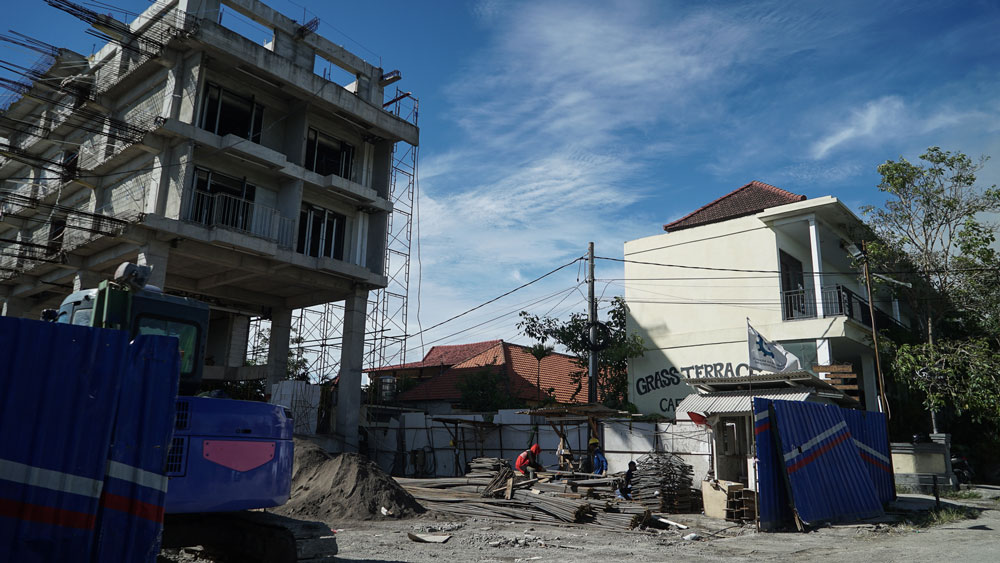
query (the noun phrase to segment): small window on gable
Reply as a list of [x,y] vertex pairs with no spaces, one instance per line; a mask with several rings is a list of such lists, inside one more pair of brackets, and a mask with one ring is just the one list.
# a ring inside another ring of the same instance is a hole
[[353,171],[354,149],[352,145],[320,132],[316,129],[310,128],[308,132],[306,154],[306,168],[324,176],[332,174],[348,179],[352,178]]
[[261,139],[264,108],[252,98],[245,98],[215,84],[209,83],[206,86],[200,123],[200,127],[221,136],[233,134],[259,144]]

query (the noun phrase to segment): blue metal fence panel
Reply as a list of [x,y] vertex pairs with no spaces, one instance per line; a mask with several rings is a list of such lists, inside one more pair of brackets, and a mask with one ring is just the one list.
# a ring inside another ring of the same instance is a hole
[[844,410],[843,415],[848,425],[855,443],[870,475],[881,503],[885,504],[896,499],[895,484],[888,435],[887,418],[884,413],[854,410]]
[[769,412],[770,400],[754,397],[753,402],[755,446],[757,461],[757,473],[759,528],[763,531],[772,531],[791,525],[792,517],[783,471],[783,464],[776,448],[773,433],[777,430],[771,423]]
[[93,552],[96,520],[121,379],[127,355],[128,338],[125,333],[0,316],[0,552],[6,560],[22,562],[49,561],[86,561]]
[[867,469],[861,458],[840,408],[835,406],[783,401],[772,401],[772,428],[776,427],[779,447],[795,511],[802,522],[810,526],[825,522],[855,520],[883,515],[882,507]]
[[177,338],[159,336],[138,336],[130,346],[126,373],[122,381],[118,413],[108,457],[109,462],[98,520],[97,562],[155,562],[158,554],[167,486],[165,468],[174,422],[174,414],[180,367],[180,357]]

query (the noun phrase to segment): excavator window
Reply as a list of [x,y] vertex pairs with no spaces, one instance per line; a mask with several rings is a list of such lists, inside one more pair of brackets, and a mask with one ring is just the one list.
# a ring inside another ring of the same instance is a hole
[[197,355],[198,329],[196,325],[182,321],[142,315],[137,320],[136,330],[137,334],[172,336],[178,338],[181,357],[181,374],[189,374],[193,372]]

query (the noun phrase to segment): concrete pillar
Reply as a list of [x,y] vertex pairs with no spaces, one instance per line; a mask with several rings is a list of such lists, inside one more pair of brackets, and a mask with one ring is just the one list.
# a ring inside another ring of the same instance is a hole
[[368,237],[365,249],[365,262],[358,264],[366,267],[374,273],[382,275],[387,275],[385,262],[387,234],[388,226],[389,214],[382,211],[377,211],[368,215],[367,232],[363,235]]
[[273,29],[274,34],[271,48],[274,53],[290,60],[297,66],[301,66],[312,70],[315,65],[315,51],[305,43],[297,40],[294,36],[278,29]]
[[271,394],[271,386],[287,378],[289,344],[291,333],[292,310],[288,308],[271,308],[271,319],[268,354],[268,373],[266,394]]
[[375,143],[372,161],[372,169],[371,188],[375,190],[379,196],[388,199],[389,195],[389,186],[392,168],[391,166],[393,143],[387,140],[383,140]]
[[153,240],[139,248],[137,263],[140,265],[152,266],[152,272],[146,284],[151,285],[166,290],[166,276],[168,264],[170,245],[166,242],[157,240]]
[[819,235],[819,226],[816,221],[815,217],[811,216],[808,219],[810,240],[812,273],[815,303],[817,315],[820,319],[824,317],[824,311],[822,295],[822,266],[821,243]]
[[85,270],[80,270],[74,275],[73,286],[73,291],[75,292],[84,289],[88,289],[97,288],[98,285],[104,278],[101,274]]
[[308,113],[309,105],[305,101],[292,104],[289,108],[284,127],[284,141],[282,149],[288,162],[301,166],[305,166],[305,151],[308,129]]
[[[830,365],[832,362],[832,355],[830,341],[829,339],[816,339],[817,353],[817,365]],[[828,379],[830,374],[823,374],[820,378]],[[806,368],[809,366],[802,366]]]
[[12,298],[8,297],[3,301],[2,308],[2,315],[12,317],[27,317],[30,315],[33,304],[29,299],[19,298]]
[[358,452],[358,428],[360,420],[361,388],[361,378],[364,350],[364,340],[366,325],[366,309],[369,291],[357,288],[345,301],[345,306],[336,414],[337,418],[336,433],[343,438],[344,451]]
[[861,357],[861,372],[862,383],[865,399],[865,409],[869,411],[879,412],[878,384],[875,363],[873,354],[863,354]]
[[168,173],[162,175],[155,200],[155,213],[171,219],[187,219],[194,189],[194,142],[189,142],[163,151],[153,160],[156,165],[168,164],[165,169]]

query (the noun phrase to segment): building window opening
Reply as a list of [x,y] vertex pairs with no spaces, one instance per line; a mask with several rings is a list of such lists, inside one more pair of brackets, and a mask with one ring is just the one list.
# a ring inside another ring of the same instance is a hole
[[78,176],[79,152],[77,151],[68,151],[63,153],[61,161],[61,169],[60,178],[64,181],[69,181]]
[[779,256],[781,289],[783,298],[783,311],[785,320],[816,317],[815,298],[804,288],[804,276],[802,262],[780,249]]
[[233,134],[256,143],[260,143],[262,131],[263,115],[264,108],[255,102],[253,98],[246,98],[235,94],[217,85],[210,83],[206,86],[206,92],[200,127],[221,136]]
[[301,209],[296,252],[314,257],[325,257],[343,260],[343,253],[346,219],[344,215],[319,207],[311,205],[306,205]]
[[64,241],[67,222],[65,217],[53,219],[50,225],[48,240],[48,253],[50,256],[58,253],[62,250]]
[[353,170],[354,146],[310,128],[308,132],[306,155],[306,168],[323,176],[334,174],[343,178],[351,179]]
[[191,217],[193,221],[209,226],[224,226],[243,231],[250,231],[253,215],[253,204],[256,193],[256,187],[242,179],[199,168],[195,171],[195,186]]

